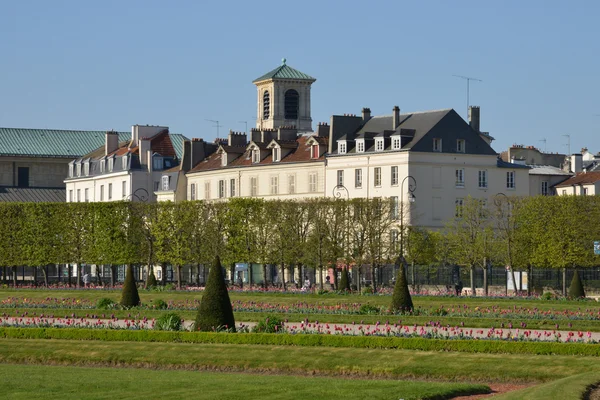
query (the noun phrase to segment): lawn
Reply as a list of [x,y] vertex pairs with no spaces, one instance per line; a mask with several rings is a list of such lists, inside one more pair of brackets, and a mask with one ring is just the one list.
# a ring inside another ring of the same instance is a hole
[[249,399],[401,399],[414,399],[449,398],[453,396],[489,392],[487,386],[474,384],[381,380],[354,380],[318,377],[265,375],[190,371],[163,371],[129,368],[101,368],[0,364],[0,383],[4,399],[113,399],[117,398],[138,399],[183,398],[226,399],[240,398]]

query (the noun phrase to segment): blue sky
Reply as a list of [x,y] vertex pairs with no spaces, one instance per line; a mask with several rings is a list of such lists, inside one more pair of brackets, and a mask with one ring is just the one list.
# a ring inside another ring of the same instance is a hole
[[481,106],[481,127],[497,139],[492,145],[498,153],[514,143],[542,147],[545,137],[548,152],[567,152],[565,133],[571,135],[572,153],[585,146],[594,152],[599,152],[600,115],[600,37],[598,1],[459,1],[240,1],[202,2],[198,1],[106,0],[100,2],[56,0],[0,0],[0,127],[107,130],[128,130],[132,124],[158,124],[189,137],[216,138],[216,128],[205,119],[221,120],[221,136],[230,129],[241,131],[256,122],[256,90],[251,81],[279,65],[284,56],[289,65],[318,79],[312,90],[313,126],[334,114],[359,113],[363,107],[370,107],[374,115],[390,114],[395,104],[404,112],[452,107],[466,117],[466,83],[453,74],[477,77],[483,82],[471,82],[471,104]]

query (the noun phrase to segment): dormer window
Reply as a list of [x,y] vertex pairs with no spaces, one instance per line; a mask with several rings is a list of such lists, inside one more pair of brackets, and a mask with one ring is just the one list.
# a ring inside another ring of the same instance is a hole
[[273,162],[279,162],[280,160],[280,148],[276,147],[272,149],[272,154]]
[[105,159],[100,159],[99,162],[99,167],[100,173],[104,173],[105,171]]
[[221,165],[222,167],[226,167],[227,165],[227,155],[224,151],[222,154],[221,152]]
[[395,150],[399,150],[401,147],[401,138],[398,136],[392,138],[392,149]]
[[365,144],[364,140],[358,140],[356,141],[357,145],[357,152],[361,153],[365,152]]
[[433,141],[433,151],[436,152],[441,152],[442,150],[442,139],[440,138],[434,138]]
[[313,144],[311,147],[311,158],[314,159],[318,159],[320,154],[319,147],[319,145],[317,144]]
[[113,171],[114,157],[110,157],[112,158],[109,158],[108,163],[108,171],[111,172]]
[[69,165],[69,177],[73,177],[74,175],[74,165],[75,164],[71,163]]
[[345,154],[347,151],[347,145],[346,141],[342,141],[338,143],[338,153],[341,154]]
[[382,138],[380,139],[376,139],[375,143],[376,145],[376,151],[383,151],[384,149],[384,139]]
[[122,168],[123,170],[127,170],[128,161],[128,157],[126,153],[125,155],[122,156]]
[[254,148],[252,151],[252,163],[256,164],[260,162],[260,151],[258,148]]
[[463,139],[457,139],[457,145],[456,149],[458,153],[465,153],[465,140]]
[[90,168],[90,164],[89,160],[84,163],[84,176],[89,176]]
[[76,165],[76,175],[77,177],[81,176],[81,165],[82,164],[78,163]]
[[154,157],[153,155],[153,169],[156,170],[162,170],[163,168],[163,158],[155,155]]

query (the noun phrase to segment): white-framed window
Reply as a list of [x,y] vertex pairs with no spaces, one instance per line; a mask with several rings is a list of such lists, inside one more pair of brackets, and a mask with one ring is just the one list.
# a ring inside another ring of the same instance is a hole
[[463,187],[465,186],[465,182],[464,169],[456,169],[455,173],[456,181],[456,187]]
[[89,190],[90,189],[86,188],[84,190],[84,200],[85,202],[89,202]]
[[588,194],[588,188],[583,188],[583,190],[582,194],[585,196],[589,195]]
[[230,197],[235,197],[236,195],[236,180],[237,179],[233,178],[231,179],[230,180]]
[[506,173],[506,188],[509,189],[515,189],[515,173],[514,171],[510,171]]
[[256,148],[252,150],[252,163],[256,163],[255,164],[260,162],[260,150],[257,148]]
[[90,170],[90,162],[88,161],[87,160],[84,164],[84,174],[85,176],[89,176]]
[[275,195],[278,194],[278,182],[279,184],[278,176],[271,176],[270,179],[270,193],[271,195]]
[[225,198],[226,196],[226,191],[225,180],[219,180],[218,183],[218,197],[221,198]]
[[436,152],[441,152],[442,150],[442,139],[440,138],[434,138],[433,141],[433,151]]
[[393,220],[397,220],[399,216],[399,207],[398,196],[391,196],[392,207],[391,208],[391,219]]
[[479,170],[478,173],[478,187],[481,188],[486,188],[488,187],[487,170]]
[[295,174],[292,174],[288,175],[288,193],[291,194],[295,194],[296,190],[296,176]]
[[276,147],[272,149],[273,162],[279,162],[280,160],[280,155],[281,153],[280,148]]
[[112,183],[109,183],[108,186],[108,200],[112,200]]
[[318,144],[313,144],[311,147],[311,158],[314,159],[318,159],[320,155],[320,151],[319,146]]
[[127,181],[122,181],[122,196],[124,199],[127,195]]
[[383,151],[384,149],[384,140],[383,138],[379,138],[375,140],[376,147],[376,151]]
[[104,201],[104,185],[100,185],[100,201]]
[[109,158],[108,163],[108,171],[111,172],[113,171],[114,157],[110,157],[112,158]]
[[128,157],[126,154],[122,156],[122,168],[123,170],[127,170],[128,161]]
[[221,158],[221,166],[223,167],[227,166],[227,154],[223,152],[220,156]]
[[361,153],[365,151],[365,144],[364,140],[361,139],[356,141],[357,148],[357,152]]
[[567,193],[567,191],[566,190],[562,190],[562,195],[566,195]]
[[318,178],[317,173],[310,173],[309,176],[309,192],[313,193],[316,192],[317,192],[317,188]]
[[258,192],[258,178],[256,177],[251,177],[250,180],[250,195],[253,196],[257,196]]
[[204,198],[207,200],[211,199],[211,186],[210,181],[206,181],[204,185]]
[[69,165],[69,177],[74,177],[74,165],[75,164],[71,163]]
[[347,151],[347,143],[344,141],[338,143],[338,153],[341,154],[345,154]]
[[152,159],[153,159],[152,163],[154,171],[155,170],[162,170],[163,168],[163,158],[155,155]]
[[190,184],[190,200],[194,201],[195,199],[196,201],[196,185],[197,184],[194,183]]
[[457,198],[455,202],[455,217],[458,218],[462,218],[463,214],[463,210],[464,200],[463,198]]
[[81,165],[82,164],[78,163],[76,165],[76,175],[77,177],[81,176]]
[[73,202],[73,190],[69,190],[69,202]]
[[547,196],[549,193],[549,186],[548,181],[542,181],[541,184],[541,194],[545,196]]
[[99,162],[99,167],[100,173],[104,173],[105,171],[105,161],[107,160],[103,159],[100,159]]
[[362,188],[362,169],[358,168],[359,169],[355,169],[355,188]]
[[161,190],[164,191],[168,191],[170,186],[170,176],[166,175],[165,175],[161,177]]
[[398,166],[391,166],[391,185],[393,186],[397,186],[399,177],[398,176]]
[[337,185],[339,186],[343,186],[344,184],[344,171],[342,170],[337,170]]
[[392,137],[392,149],[395,150],[399,150],[401,147],[401,139],[399,136],[396,136]]
[[81,190],[79,189],[77,189],[77,202],[81,202]]
[[381,186],[381,167],[378,167],[374,168],[374,186],[379,187]]
[[456,151],[459,153],[465,153],[465,145],[466,143],[464,139],[457,139],[456,146]]

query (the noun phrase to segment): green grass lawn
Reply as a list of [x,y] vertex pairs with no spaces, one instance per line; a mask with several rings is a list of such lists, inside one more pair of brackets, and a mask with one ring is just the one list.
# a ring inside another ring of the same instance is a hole
[[493,400],[527,400],[550,399],[573,400],[581,400],[583,394],[589,386],[596,384],[600,381],[600,374],[596,371],[576,375],[556,380],[551,382],[496,396]]
[[300,376],[256,375],[233,373],[186,371],[163,371],[128,368],[98,368],[0,364],[0,382],[3,399],[142,399],[182,398],[223,399],[365,399],[432,399],[449,398],[453,396],[489,392],[489,388],[483,385],[472,384],[383,380],[355,380]]

